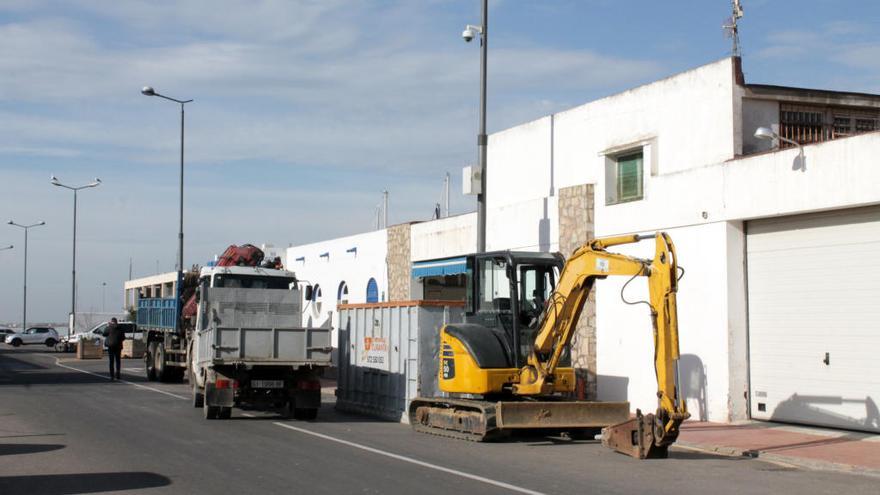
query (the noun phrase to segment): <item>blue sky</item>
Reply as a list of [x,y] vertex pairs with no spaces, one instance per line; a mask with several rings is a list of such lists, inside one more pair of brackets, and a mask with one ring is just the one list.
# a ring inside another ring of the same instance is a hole
[[[135,277],[173,268],[176,250],[178,109],[173,103],[139,94],[143,84],[174,97],[196,99],[187,109],[186,264],[202,263],[231,243],[298,244],[371,230],[383,188],[391,192],[390,222],[427,219],[440,198],[444,172],[453,175],[453,213],[474,210],[474,200],[458,195],[460,167],[475,162],[479,47],[461,42],[463,25],[479,22],[478,0],[374,1],[80,1],[1,0],[0,9],[0,218],[26,222],[45,220],[48,225],[31,231],[29,254],[29,319],[63,321],[69,309],[72,193],[48,185],[51,173],[69,183],[85,183],[97,175],[105,184],[80,195],[78,247],[79,310],[102,309],[102,282],[108,283],[106,309],[121,307],[121,286],[132,258]],[[731,52],[720,26],[730,12],[729,1],[495,0],[490,2],[489,129],[495,131],[722,58]],[[745,16],[740,25],[747,82],[880,93],[880,2],[818,0],[791,1],[743,0]],[[5,225],[0,230],[0,245],[15,244],[15,250],[0,252],[0,322],[21,319],[22,232]]]

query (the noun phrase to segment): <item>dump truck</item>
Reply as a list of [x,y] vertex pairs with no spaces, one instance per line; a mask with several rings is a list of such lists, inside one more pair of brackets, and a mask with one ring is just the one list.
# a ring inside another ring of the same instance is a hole
[[[285,415],[301,419],[315,419],[320,405],[320,376],[331,360],[330,328],[303,328],[301,315],[302,295],[295,273],[283,269],[277,261],[262,264],[262,252],[252,246],[230,246],[216,264],[186,273],[181,284],[180,298],[142,299],[138,301],[138,324],[146,342],[145,367],[148,380],[176,381],[185,375],[191,385],[193,407],[202,408],[206,419],[228,419],[234,406],[247,406],[278,409]],[[248,256],[226,256],[231,251],[248,250]]]

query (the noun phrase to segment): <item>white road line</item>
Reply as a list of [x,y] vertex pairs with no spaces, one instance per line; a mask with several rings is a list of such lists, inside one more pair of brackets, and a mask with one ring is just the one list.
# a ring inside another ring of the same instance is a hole
[[[172,393],[152,387],[147,386],[137,383],[124,380],[118,380],[119,382],[143,389],[152,391],[179,399],[187,400],[190,398]],[[109,377],[101,374],[65,365],[60,363],[58,358],[55,358],[56,360],[55,364],[60,367],[71,370],[106,379],[109,381]]]
[[[488,478],[410,458],[405,456],[384,451],[353,442],[341,439],[279,422],[274,422],[275,425],[291,430],[341,444],[401,461],[483,483],[516,492],[532,495],[545,495],[544,493],[520,487]],[[182,396],[151,387],[123,380],[119,382],[188,401],[189,397]],[[100,374],[61,364],[58,358],[55,358],[57,366],[71,370],[107,379],[109,378]],[[246,417],[255,417],[254,415],[247,413],[241,413]]]
[[384,451],[353,442],[337,438],[287,424],[278,422],[272,423],[281,427],[341,444],[408,463],[458,476],[516,492],[534,495],[545,495],[541,492],[535,491],[476,475],[436,465],[426,462],[410,458],[405,456]]

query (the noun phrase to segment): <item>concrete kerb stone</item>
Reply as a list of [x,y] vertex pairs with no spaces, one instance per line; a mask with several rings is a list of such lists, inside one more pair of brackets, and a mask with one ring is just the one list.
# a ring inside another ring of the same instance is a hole
[[695,443],[678,441],[673,448],[698,451],[721,456],[734,457],[744,457],[769,462],[774,464],[810,470],[836,472],[840,473],[861,475],[880,478],[880,470],[847,464],[772,453],[759,450],[741,449],[733,447],[699,444]]

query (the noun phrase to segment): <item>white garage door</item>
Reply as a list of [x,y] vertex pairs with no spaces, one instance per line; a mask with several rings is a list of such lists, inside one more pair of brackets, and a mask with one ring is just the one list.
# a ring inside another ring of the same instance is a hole
[[756,221],[747,223],[747,247],[751,414],[755,418],[880,432],[880,236],[880,206]]

